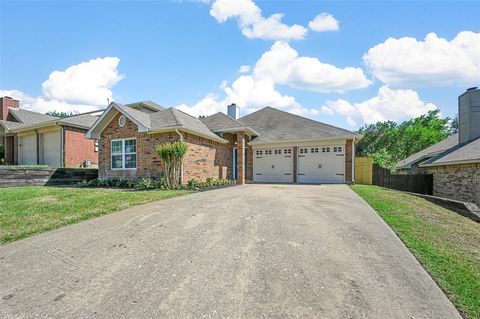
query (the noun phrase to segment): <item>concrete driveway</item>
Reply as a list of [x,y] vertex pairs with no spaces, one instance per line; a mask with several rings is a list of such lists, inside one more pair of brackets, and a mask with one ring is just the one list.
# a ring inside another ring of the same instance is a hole
[[0,313],[2,318],[296,318],[461,318],[456,310],[403,244],[370,207],[345,185],[247,185],[190,195],[140,206],[0,247]]

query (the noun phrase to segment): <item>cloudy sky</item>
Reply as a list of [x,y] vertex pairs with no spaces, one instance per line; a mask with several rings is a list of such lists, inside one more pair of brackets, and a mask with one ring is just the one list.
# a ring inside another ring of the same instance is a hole
[[150,99],[164,106],[177,107],[194,115],[207,115],[226,110],[226,105],[233,102],[240,106],[243,115],[268,105],[318,120],[354,130],[363,124],[386,120],[402,121],[437,108],[446,116],[454,116],[457,111],[457,96],[469,87],[480,85],[480,2],[384,1],[369,2],[216,0],[212,1],[72,1],[34,2],[0,1],[0,94],[20,99],[24,108],[44,112],[52,110],[82,112],[106,107],[107,99],[125,103]]

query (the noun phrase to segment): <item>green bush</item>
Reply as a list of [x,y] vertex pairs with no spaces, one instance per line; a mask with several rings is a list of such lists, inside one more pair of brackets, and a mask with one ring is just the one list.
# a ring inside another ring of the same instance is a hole
[[210,178],[203,182],[196,179],[189,180],[187,184],[169,188],[165,178],[155,179],[157,178],[146,178],[134,179],[114,177],[113,178],[99,179],[95,179],[88,181],[84,180],[76,185],[80,187],[99,187],[118,188],[142,190],[161,189],[167,190],[168,189],[188,189],[197,190],[213,188],[233,184],[233,180],[223,179],[212,179]]
[[180,184],[180,176],[182,161],[188,150],[188,146],[185,142],[181,141],[170,143],[160,144],[156,146],[156,151],[161,161],[161,163],[165,173],[165,183],[168,188],[178,188]]

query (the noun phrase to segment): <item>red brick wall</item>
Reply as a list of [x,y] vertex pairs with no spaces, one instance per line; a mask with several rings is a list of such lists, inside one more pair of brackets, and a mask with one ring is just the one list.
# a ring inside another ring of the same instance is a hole
[[[117,125],[120,114],[118,114],[103,131],[99,143],[99,178],[115,177],[113,176],[134,178],[147,177],[159,177],[163,176],[163,171],[160,160],[155,149],[156,145],[179,140],[179,135],[174,132],[152,134],[140,133],[136,124],[127,119],[125,127],[121,128]],[[215,178],[224,177],[222,173],[224,167],[230,165],[231,161],[231,150],[229,153],[229,144],[223,144],[199,137],[192,134],[182,133],[185,141],[189,147],[187,155],[184,161],[184,183],[193,178],[198,179],[203,181],[208,178]],[[111,170],[111,158],[110,147],[112,139],[120,139],[123,138],[136,138],[137,142],[137,170]]]
[[223,178],[231,178],[228,175],[228,167],[231,171],[231,149],[228,144],[220,143],[196,136],[191,134],[183,133],[185,141],[188,145],[188,152],[184,162],[184,183],[193,178],[204,181],[208,178],[216,179]]
[[20,101],[9,98],[3,97],[1,98],[0,99],[0,119],[2,120],[6,120],[8,116],[9,112],[8,107],[17,108],[19,107],[19,102]]
[[346,141],[345,154],[345,182],[349,184],[352,183],[352,168],[353,148],[353,140],[348,140]]
[[95,152],[95,141],[90,139],[85,138],[85,134],[88,130],[77,128],[64,126],[64,141],[65,167],[79,167],[83,164],[85,160],[90,160],[94,166],[98,164],[98,152]]

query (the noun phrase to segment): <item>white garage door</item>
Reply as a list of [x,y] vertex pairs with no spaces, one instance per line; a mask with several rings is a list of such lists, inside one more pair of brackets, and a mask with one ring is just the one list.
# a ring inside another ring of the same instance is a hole
[[28,165],[33,165],[37,164],[36,138],[36,135],[27,135],[19,137],[19,164]]
[[60,131],[50,132],[42,133],[41,136],[40,161],[41,164],[48,165],[52,167],[60,167],[60,143],[61,145]]
[[260,182],[289,183],[293,182],[293,148],[271,148],[267,149],[258,149],[254,150],[253,173],[253,182]]
[[334,145],[332,146],[321,146],[299,147],[298,150],[298,160],[297,183],[344,183],[345,163],[344,145]]

